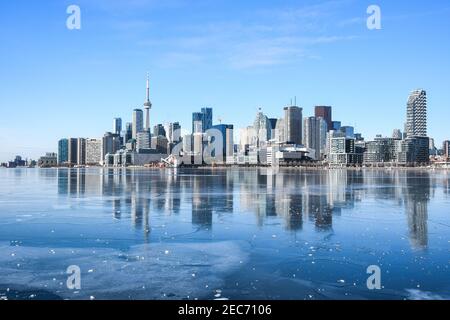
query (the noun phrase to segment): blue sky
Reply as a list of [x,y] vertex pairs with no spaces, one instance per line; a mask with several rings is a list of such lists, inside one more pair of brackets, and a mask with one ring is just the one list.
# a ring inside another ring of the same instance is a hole
[[[282,117],[282,109],[296,95],[298,105],[304,108],[304,116],[312,115],[314,105],[332,105],[335,119],[353,126],[369,140],[377,134],[390,135],[394,128],[403,128],[407,98],[410,91],[417,88],[428,90],[429,114],[429,133],[440,146],[442,140],[450,138],[447,125],[450,114],[450,2],[442,0],[385,1],[373,0],[286,1],[172,0],[16,0],[0,2],[0,161],[5,161],[17,154],[36,159],[46,151],[57,151],[57,140],[62,137],[99,137],[112,128],[112,117],[122,117],[125,122],[131,120],[132,109],[141,106],[145,98],[145,79],[147,71],[151,74],[152,125],[169,121],[180,121],[184,128],[190,128],[191,113],[207,105],[214,108],[214,118],[243,127],[252,123],[259,106],[270,117]],[[380,5],[382,13],[382,30],[367,30],[367,7],[372,4]],[[72,4],[80,5],[82,30],[66,29],[67,7]]]

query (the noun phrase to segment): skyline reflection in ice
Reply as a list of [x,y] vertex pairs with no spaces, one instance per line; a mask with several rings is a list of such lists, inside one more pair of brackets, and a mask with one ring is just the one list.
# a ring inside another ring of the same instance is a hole
[[[0,296],[4,286],[38,288],[61,297],[81,299],[94,295],[100,298],[214,298],[218,289],[227,298],[293,299],[406,298],[419,295],[444,296],[450,287],[449,273],[450,181],[446,171],[392,170],[282,170],[274,175],[268,175],[265,169],[178,169],[156,170],[92,169],[27,170],[0,170],[0,243],[9,243],[8,259],[0,261],[13,277],[0,273]],[[56,278],[64,276],[64,262],[74,250],[80,252],[73,262],[102,268],[96,252],[101,252],[104,259],[111,261],[109,273],[114,276],[93,277],[85,293],[75,296],[46,280],[54,270]],[[148,275],[138,278],[122,271],[120,255],[136,252],[149,260],[156,259],[152,265],[137,265],[132,268]],[[376,292],[365,289],[367,265],[379,264],[383,271],[383,290]],[[30,281],[35,264],[43,265],[46,272]],[[103,288],[113,277],[117,274],[117,290]],[[47,252],[63,252],[61,260],[46,258]],[[162,275],[164,269],[174,265],[172,272]],[[195,266],[192,257],[201,261],[202,267]],[[165,254],[160,252],[174,252],[173,247],[179,256]],[[221,270],[216,272],[218,262],[223,263]],[[162,285],[158,278],[174,286]],[[195,281],[187,276],[195,273]],[[192,294],[183,294],[189,287]],[[26,255],[34,251],[33,258]],[[1,256],[8,250],[2,249]]]

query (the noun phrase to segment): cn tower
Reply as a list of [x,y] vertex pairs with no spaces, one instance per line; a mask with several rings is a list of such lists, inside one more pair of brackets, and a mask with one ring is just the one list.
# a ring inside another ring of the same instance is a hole
[[152,104],[150,101],[150,90],[149,75],[147,74],[146,93],[146,100],[144,104],[145,111],[146,113],[146,117],[145,128],[143,128],[147,131],[150,131],[150,110],[152,106]]

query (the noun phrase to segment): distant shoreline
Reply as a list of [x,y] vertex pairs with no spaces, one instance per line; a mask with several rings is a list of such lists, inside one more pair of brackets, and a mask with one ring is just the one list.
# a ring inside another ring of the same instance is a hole
[[247,169],[285,170],[294,170],[299,171],[303,170],[318,171],[335,171],[339,170],[356,171],[361,171],[370,170],[377,171],[381,170],[398,171],[436,171],[434,170],[445,171],[450,170],[450,167],[431,166],[425,167],[396,167],[392,166],[386,167],[378,167],[374,166],[368,167],[340,167],[310,166],[282,166],[278,167],[260,166],[194,166],[172,167],[156,167],[140,166],[118,167],[88,166],[90,167],[46,167],[16,167],[14,168],[0,167],[0,169],[38,169],[43,170],[66,169],[108,169],[145,170],[143,169],[152,170],[181,169],[200,170],[224,170]]

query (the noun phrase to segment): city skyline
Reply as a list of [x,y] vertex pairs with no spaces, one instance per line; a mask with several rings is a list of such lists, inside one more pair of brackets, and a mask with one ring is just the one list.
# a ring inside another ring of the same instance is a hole
[[[439,40],[448,37],[449,22],[439,18],[450,10],[446,2],[408,1],[408,6],[379,1],[383,19],[381,30],[368,30],[365,24],[368,2],[344,1],[287,1],[283,6],[270,1],[241,4],[235,7],[220,1],[213,4],[184,1],[168,4],[152,4],[147,1],[129,6],[123,15],[116,16],[126,3],[119,0],[109,6],[102,1],[79,1],[83,22],[81,31],[70,31],[65,28],[67,2],[50,2],[43,4],[31,4],[16,11],[16,3],[2,3],[1,19],[5,24],[0,33],[8,50],[1,53],[0,66],[5,71],[0,78],[3,93],[0,100],[4,114],[0,121],[0,137],[3,141],[0,162],[8,161],[18,154],[35,159],[49,151],[54,152],[58,137],[101,137],[111,126],[111,118],[115,117],[130,120],[130,110],[141,108],[144,98],[141,81],[146,70],[151,70],[152,100],[151,125],[179,121],[182,128],[190,128],[191,113],[204,107],[215,108],[214,124],[219,118],[242,129],[251,121],[260,106],[266,115],[281,117],[283,108],[296,96],[304,116],[313,116],[315,105],[331,105],[336,119],[353,126],[369,140],[377,134],[389,136],[393,129],[403,129],[407,96],[412,89],[423,88],[428,91],[428,135],[434,138],[438,147],[448,138],[444,128],[450,111],[446,106],[450,100],[444,75],[450,70],[448,59],[449,45]],[[182,30],[167,25],[160,16],[170,14],[179,19]],[[33,53],[23,52],[17,38],[34,48]],[[421,45],[407,50],[419,33]],[[190,9],[197,10],[197,17],[187,17],[183,14]],[[233,52],[220,52],[224,44],[230,44]],[[207,27],[203,31],[198,28],[204,22]],[[267,16],[267,10],[275,12],[272,16]],[[221,44],[212,42],[215,36]],[[101,39],[102,45],[96,44]]]

